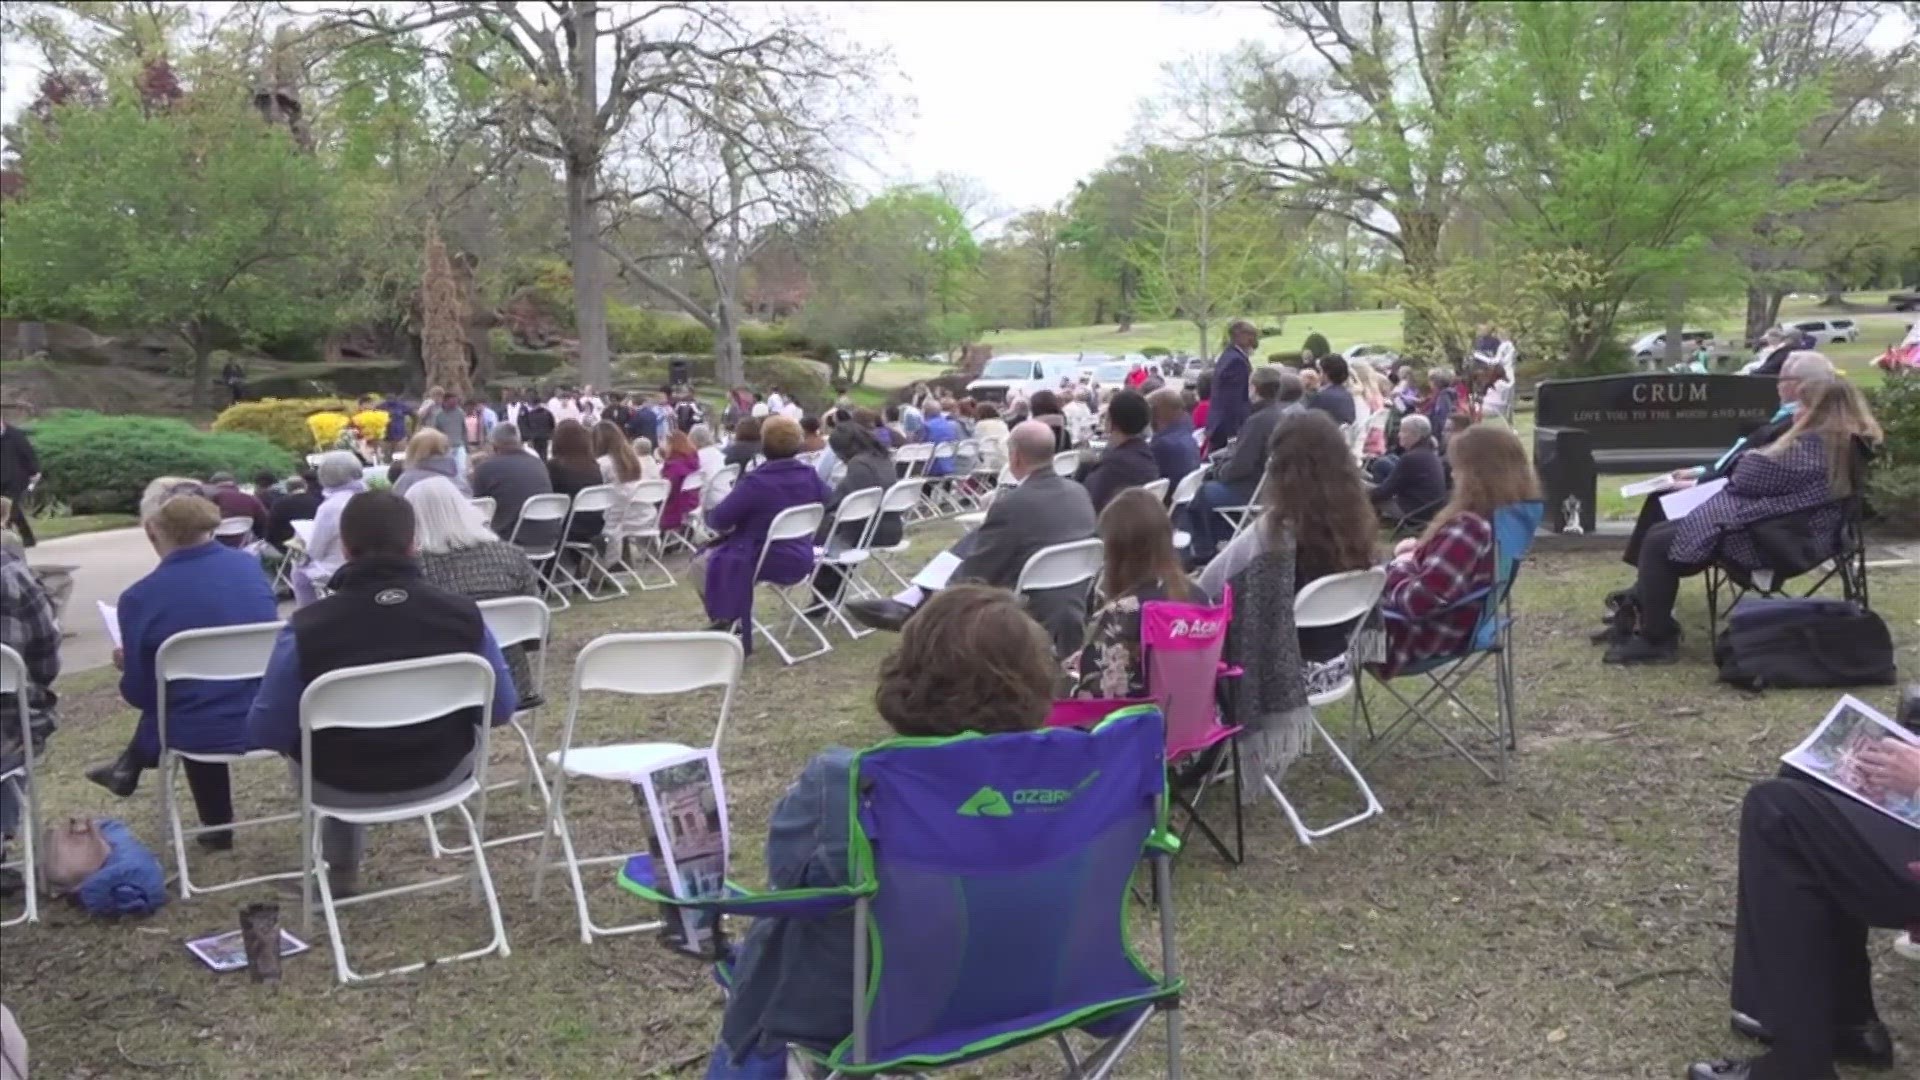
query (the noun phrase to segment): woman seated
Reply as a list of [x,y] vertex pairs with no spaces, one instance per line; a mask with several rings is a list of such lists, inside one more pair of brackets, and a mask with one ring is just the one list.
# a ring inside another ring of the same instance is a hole
[[1854,480],[1855,439],[1877,444],[1882,434],[1859,390],[1843,379],[1817,381],[1805,390],[1791,427],[1772,444],[1738,456],[1724,488],[1680,519],[1650,526],[1640,549],[1633,595],[1614,615],[1615,641],[1604,657],[1611,664],[1670,662],[1677,658],[1680,628],[1672,613],[1681,580],[1722,559],[1747,568],[1764,565],[1749,534],[1732,531],[1759,520],[1813,508],[1850,493]]
[[[1057,673],[1047,633],[1027,615],[1014,594],[982,585],[964,584],[937,591],[903,629],[898,647],[881,665],[875,703],[892,736],[943,737],[969,732],[989,734],[1037,730],[1049,713]],[[852,1029],[853,916],[845,914],[823,919],[761,919],[754,922],[737,951],[731,991],[707,1080],[784,1076],[785,1043],[827,1047],[842,1041]],[[829,888],[847,885],[850,749],[831,748],[814,757],[777,805],[770,821],[766,858],[771,889]]]
[[[602,485],[600,468],[593,451],[591,437],[587,428],[577,420],[563,420],[556,428],[547,463],[553,491],[571,497],[588,488]],[[566,540],[571,543],[595,542],[602,534],[605,522],[603,511],[573,513]]]
[[790,586],[807,576],[814,568],[812,536],[782,540],[767,550],[765,561],[755,573],[772,522],[779,513],[792,507],[823,502],[831,495],[812,467],[796,458],[802,439],[799,423],[783,417],[769,417],[761,428],[765,464],[745,474],[724,499],[708,511],[706,525],[721,536],[706,551],[704,602],[713,629],[737,628],[751,652],[751,613],[754,585],[760,579]]
[[[161,563],[120,595],[117,613],[121,645],[114,653],[122,698],[141,713],[131,741],[115,761],[89,769],[85,776],[123,799],[135,791],[142,770],[158,766],[161,743],[157,712],[156,658],[162,644],[173,635],[190,630],[277,621],[277,602],[255,555],[219,544],[212,537],[222,515],[194,480],[160,477],[149,484],[140,503],[142,526]],[[249,749],[246,722],[259,679],[224,681],[181,680],[168,685],[165,745],[172,750],[196,753],[239,754]],[[202,825],[223,826],[234,821],[227,765],[186,761],[182,764]],[[199,844],[213,850],[231,849],[232,833],[225,830],[198,835]]]
[[979,445],[979,468],[997,473],[1007,465],[1008,439],[1010,430],[995,404],[982,402],[977,407],[977,420],[974,433]]
[[[662,508],[660,527],[663,534],[681,528],[688,516],[699,507],[703,487],[686,488],[688,477],[703,474],[702,457],[704,450],[696,451],[693,441],[687,434],[675,432],[667,439],[665,460],[661,468],[661,478],[667,480],[670,486],[669,495]],[[696,425],[696,433],[702,425]]]
[[735,425],[733,441],[723,451],[723,465],[738,465],[743,472],[751,468],[753,460],[762,454],[763,420],[749,415]]
[[1306,702],[1314,687],[1342,679],[1352,624],[1298,630],[1293,607],[1298,590],[1317,578],[1373,566],[1374,517],[1356,466],[1336,422],[1317,409],[1285,416],[1271,437],[1263,489],[1264,512],[1210,561],[1200,579],[1200,588],[1217,597],[1231,584],[1234,604],[1226,655],[1244,671],[1241,678],[1228,684],[1228,719],[1247,728],[1240,741],[1256,772],[1278,777],[1305,750],[1313,716]]
[[[694,424],[686,433],[692,448],[698,456],[699,471],[705,479],[709,479],[726,466],[725,451],[716,445],[712,430],[707,424]],[[671,438],[661,440],[663,449],[670,446]]]
[[[825,502],[826,515],[816,532],[814,544],[833,554],[858,544],[870,522],[866,520],[845,524],[837,534],[830,535],[836,511],[847,497],[858,492],[872,489],[887,490],[895,481],[893,463],[872,432],[852,420],[835,427],[828,443],[836,461],[846,464],[845,472]],[[889,547],[899,544],[904,534],[903,514],[891,513],[883,516],[871,541],[872,546]],[[834,597],[840,588],[842,575],[839,566],[822,561],[815,573],[814,586],[823,596]]]
[[640,529],[652,524],[652,511],[647,507],[633,505],[632,498],[639,483],[644,477],[644,470],[638,453],[617,424],[602,420],[593,429],[594,450],[602,481],[615,489],[615,505],[605,514],[604,529],[606,535],[617,541],[627,528]]
[[1143,605],[1151,601],[1208,602],[1181,568],[1178,554],[1172,546],[1172,522],[1158,498],[1141,488],[1129,488],[1116,495],[1099,514],[1098,531],[1103,544],[1102,606],[1092,615],[1086,643],[1077,658],[1072,696],[1082,698],[1142,698],[1150,692],[1141,654],[1141,617]]
[[296,602],[303,606],[317,599],[318,591],[348,559],[339,539],[339,519],[346,504],[354,495],[367,489],[360,460],[348,451],[332,451],[323,455],[315,468],[322,491],[322,500],[313,518],[313,527],[306,548],[306,562],[294,570],[292,581]]
[[[446,479],[435,477],[414,485],[404,498],[414,509],[420,567],[426,583],[478,601],[513,596],[538,596],[540,578],[522,548],[499,539],[491,530],[482,512]],[[521,710],[539,705],[540,688],[534,684],[524,647],[515,644],[502,649],[517,690]]]
[[393,480],[391,490],[395,495],[404,496],[413,485],[425,479],[438,476],[448,479],[464,494],[472,495],[467,479],[461,472],[446,435],[436,429],[428,428],[420,431],[408,442],[403,468]]
[[1047,424],[1053,431],[1055,442],[1055,452],[1059,453],[1074,448],[1074,442],[1059,396],[1050,390],[1039,390],[1028,399],[1030,417]]
[[1495,512],[1506,505],[1540,498],[1534,473],[1519,438],[1505,425],[1476,425],[1465,430],[1447,447],[1455,485],[1450,499],[1435,515],[1420,538],[1401,541],[1388,568],[1382,608],[1400,617],[1387,620],[1387,657],[1375,670],[1387,677],[1423,659],[1458,654],[1473,633],[1481,615],[1481,605],[1450,606],[1494,584],[1496,576]]
[[[1920,919],[1920,831],[1790,768],[1748,790],[1739,830],[1738,885],[1731,992],[1733,1031],[1771,1046],[1757,1059],[1702,1061],[1689,1067],[1688,1080],[1831,1080],[1836,1061],[1883,1070],[1894,1066],[1894,1044],[1873,1003],[1868,928],[1899,928]],[[1884,737],[1857,752],[1857,770],[1868,790],[1920,800],[1920,747]]]
[[655,457],[656,450],[654,441],[645,437],[640,437],[632,440],[630,444],[640,466],[642,479],[659,479],[661,470],[659,460]]

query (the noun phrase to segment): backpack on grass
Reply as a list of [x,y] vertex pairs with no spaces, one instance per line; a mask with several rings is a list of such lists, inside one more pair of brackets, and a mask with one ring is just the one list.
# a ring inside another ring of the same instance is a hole
[[1713,645],[1720,680],[1747,689],[1888,685],[1897,681],[1893,645],[1889,630],[1880,616],[1854,602],[1834,599],[1744,597],[1736,603],[1729,615],[1728,625]]

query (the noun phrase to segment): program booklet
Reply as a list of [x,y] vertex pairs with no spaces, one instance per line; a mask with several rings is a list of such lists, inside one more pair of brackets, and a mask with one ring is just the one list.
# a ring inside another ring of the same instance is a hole
[[1920,830],[1920,793],[1887,791],[1874,786],[1862,775],[1858,755],[1861,750],[1883,740],[1895,740],[1910,745],[1920,745],[1920,738],[1850,695],[1840,698],[1808,738],[1780,759],[1816,779],[1916,830]]
[[[188,941],[185,946],[194,956],[216,972],[227,972],[241,970],[249,966],[242,931],[235,930],[224,933]],[[282,958],[293,956],[308,950],[311,946],[297,938],[285,929],[280,929],[280,954]]]
[[[683,899],[710,898],[724,895],[729,849],[726,801],[717,755],[709,748],[669,758],[632,778],[636,799],[652,824],[648,846],[657,889]],[[664,935],[671,948],[697,956],[717,959],[722,944],[718,938],[718,918],[707,913],[681,909],[663,911]]]

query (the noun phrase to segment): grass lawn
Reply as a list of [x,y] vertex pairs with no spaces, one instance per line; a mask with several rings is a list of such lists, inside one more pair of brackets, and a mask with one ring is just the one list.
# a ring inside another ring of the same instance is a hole
[[35,518],[31,523],[37,539],[48,540],[87,533],[130,527],[138,524],[138,516],[129,514],[92,514],[42,518]]
[[[1738,799],[1826,710],[1830,692],[1737,693],[1712,682],[1697,584],[1682,601],[1688,636],[1681,665],[1629,672],[1603,668],[1587,640],[1604,591],[1625,579],[1611,553],[1538,553],[1520,578],[1517,650],[1522,745],[1510,783],[1492,787],[1430,743],[1411,740],[1368,769],[1388,815],[1303,850],[1271,803],[1249,807],[1247,865],[1233,870],[1197,848],[1175,870],[1179,952],[1192,987],[1185,999],[1187,1075],[1202,1078],[1672,1078],[1688,1059],[1745,1050],[1725,1028]],[[97,924],[56,903],[41,926],[6,930],[0,989],[30,1038],[39,1076],[697,1077],[717,1027],[720,999],[705,971],[632,936],[581,946],[570,901],[556,874],[539,904],[531,899],[533,850],[521,843],[492,855],[514,953],[352,990],[336,987],[320,929],[277,991],[207,972],[182,949],[185,939],[234,927],[238,908],[267,888],[197,898],[137,924]],[[873,673],[892,641],[879,634],[788,670],[765,649],[750,660],[723,747],[741,881],[759,884],[766,815],[808,756],[827,744],[867,744],[884,736],[872,705]],[[131,722],[107,670],[62,683],[63,722],[42,775],[47,815],[115,813],[163,852],[152,774],[134,799],[118,803],[80,775],[123,745]],[[481,912],[462,889],[350,908],[345,921],[356,960],[367,969],[483,941]],[[703,624],[694,592],[685,585],[619,602],[579,606],[557,619],[546,695],[561,703],[573,656],[592,637],[614,630],[683,629]],[[656,701],[593,701],[582,711],[581,740],[709,737],[714,697]],[[624,787],[584,783],[572,805],[585,851],[629,850],[639,845],[644,821]],[[1874,935],[1880,1007],[1911,1061],[1920,1051],[1920,972]],[[295,832],[275,827],[245,835],[233,854],[193,856],[208,880],[295,866]],[[410,880],[429,871],[423,829],[407,825],[376,830],[365,869],[371,884]],[[1912,666],[1920,573],[1877,570],[1874,585]],[[1323,756],[1314,756],[1287,783],[1314,821],[1347,809]],[[235,777],[242,814],[288,806],[284,769],[248,764]],[[958,1073],[976,1079],[1051,1075],[1051,1052],[1037,1046]],[[645,917],[603,869],[591,877],[601,921]],[[493,798],[489,826],[519,832],[538,821],[527,801],[512,791]],[[1122,1075],[1156,1076],[1157,1025]],[[916,556],[928,557],[956,532],[940,524],[917,529]],[[540,721],[543,747],[554,746],[562,717],[555,706]],[[298,900],[281,895],[284,917],[299,932]],[[1337,733],[1348,730],[1344,704],[1325,717]],[[1862,696],[1890,710],[1896,695],[1886,688]],[[495,764],[520,769],[500,741]]]

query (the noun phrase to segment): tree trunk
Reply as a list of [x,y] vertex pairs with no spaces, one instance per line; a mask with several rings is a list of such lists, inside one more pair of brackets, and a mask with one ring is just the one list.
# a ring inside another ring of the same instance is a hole
[[[1396,215],[1399,225],[1404,266],[1408,274],[1417,281],[1430,283],[1440,264],[1438,249],[1442,222],[1438,216],[1425,211],[1403,210]],[[1427,319],[1414,309],[1403,307],[1403,339],[1409,348],[1415,347],[1415,342],[1430,341],[1443,348],[1447,344],[1439,340],[1439,332]]]
[[574,107],[574,130],[569,133],[566,163],[566,209],[578,335],[578,366],[583,384],[604,388],[611,384],[612,376],[606,322],[606,262],[597,244],[599,228],[593,203],[599,160],[597,113],[598,4],[589,0],[572,4],[571,27]]
[[1755,343],[1771,326],[1778,308],[1779,299],[1773,290],[1762,286],[1748,286],[1746,297],[1746,309],[1744,323],[1745,343]]
[[1198,355],[1204,360],[1212,356],[1209,350],[1209,322],[1205,320],[1193,320],[1198,332],[1199,350]]
[[186,335],[193,354],[191,377],[190,403],[197,410],[209,406],[209,373],[211,349],[206,335],[194,332]]
[[1685,292],[1684,287],[1676,282],[1671,291],[1669,310],[1665,327],[1664,362],[1668,368],[1678,367],[1683,361],[1684,341],[1684,329],[1683,304]]
[[729,298],[723,297],[716,304],[713,330],[716,379],[724,386],[746,385],[744,363],[739,340],[739,330],[732,304]]

